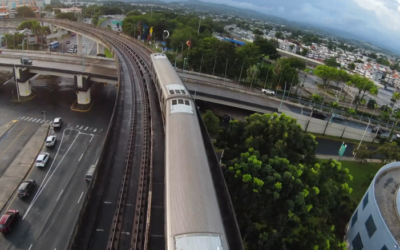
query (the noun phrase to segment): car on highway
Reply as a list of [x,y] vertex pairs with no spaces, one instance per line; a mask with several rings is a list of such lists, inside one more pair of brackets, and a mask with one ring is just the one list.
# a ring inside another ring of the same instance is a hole
[[55,135],[51,135],[47,137],[45,143],[46,147],[53,147],[55,145],[56,141],[56,137]]
[[53,123],[53,127],[58,128],[60,128],[62,125],[62,118],[58,117],[54,119]]
[[314,118],[324,120],[326,119],[326,115],[323,113],[317,110],[315,110],[313,111],[311,116]]
[[333,113],[332,116],[332,120],[340,121],[344,121],[344,119],[341,115]]
[[381,135],[383,133],[388,132],[386,130],[381,128],[380,126],[375,126],[377,127],[372,128],[372,133],[378,133],[376,134]]
[[46,152],[43,152],[38,155],[35,163],[36,167],[45,167],[45,166],[48,161],[50,157],[50,154]]
[[66,44],[70,44],[70,41],[66,41]]
[[261,90],[263,94],[264,93],[270,95],[275,95],[275,91],[268,89],[263,89]]
[[19,211],[14,209],[11,209],[4,213],[0,219],[0,232],[5,233],[10,232],[12,224],[14,224],[19,216]]
[[31,62],[33,61],[25,58],[21,58],[21,64],[24,65],[32,65],[33,62]]
[[25,180],[24,180],[20,185],[17,192],[19,197],[22,198],[27,197],[29,196],[31,191],[33,190],[36,185],[36,184],[35,180],[29,179]]

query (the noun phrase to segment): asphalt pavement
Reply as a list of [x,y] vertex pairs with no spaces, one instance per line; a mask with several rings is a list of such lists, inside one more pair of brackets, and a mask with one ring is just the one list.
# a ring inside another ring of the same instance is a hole
[[[57,142],[54,148],[42,150],[50,152],[50,159],[45,168],[41,169],[34,167],[27,177],[35,180],[37,184],[33,193],[27,199],[13,198],[6,207],[18,209],[21,214],[21,218],[14,226],[12,232],[0,236],[0,249],[28,249],[33,250],[52,249],[65,249],[81,206],[87,187],[84,177],[89,167],[97,161],[101,151],[116,95],[116,86],[105,86],[101,84],[94,84],[91,91],[93,106],[89,112],[83,113],[71,111],[70,106],[76,99],[76,94],[73,88],[73,79],[53,77],[34,80],[32,84],[36,97],[30,101],[19,103],[11,101],[15,95],[15,86],[12,81],[4,85],[0,100],[0,125],[14,119],[19,120],[0,142],[0,149],[6,150],[7,145],[11,145],[7,153],[10,158],[17,153],[21,146],[44,120],[50,121],[57,117],[62,117],[64,122],[63,127],[55,131]],[[3,166],[11,161],[9,158],[0,157],[0,167],[3,172]],[[42,115],[41,110],[46,110],[46,118]]]

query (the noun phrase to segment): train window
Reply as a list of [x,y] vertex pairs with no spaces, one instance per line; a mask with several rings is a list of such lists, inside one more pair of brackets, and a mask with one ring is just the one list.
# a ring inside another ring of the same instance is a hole
[[190,104],[188,100],[185,100],[185,105],[191,106],[190,105]]
[[180,90],[182,94],[185,94],[185,90],[181,90],[183,89]]
[[174,94],[175,93],[174,90],[169,90],[170,94]]
[[172,105],[177,105],[177,100],[172,100]]
[[184,104],[184,100],[180,99],[178,99],[178,103],[180,104]]

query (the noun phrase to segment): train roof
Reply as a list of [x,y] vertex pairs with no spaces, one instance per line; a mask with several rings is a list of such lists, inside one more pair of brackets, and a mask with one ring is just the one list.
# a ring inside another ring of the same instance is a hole
[[[170,85],[172,85],[170,84],[183,86],[184,89],[186,89],[179,76],[176,72],[174,68],[165,54],[158,53],[156,54],[152,54],[151,56],[153,60],[153,64],[159,80],[159,84],[163,86],[164,90],[167,90],[165,86]],[[170,72],[175,72],[173,73]]]
[[[167,187],[166,194],[167,220],[171,223],[167,223],[169,235],[176,237],[180,235],[185,235],[186,239],[180,238],[175,238],[176,244],[181,244],[188,247],[183,248],[176,248],[185,250],[194,249],[227,249],[227,243],[223,224],[207,157],[204,146],[202,135],[200,131],[199,122],[196,115],[190,115],[183,112],[171,114],[168,110],[166,132],[166,177]],[[216,246],[212,248],[203,247],[193,248],[189,247],[200,241],[205,246]],[[192,233],[208,233],[207,237],[203,235],[195,235]],[[218,246],[215,239],[219,239],[223,248]]]

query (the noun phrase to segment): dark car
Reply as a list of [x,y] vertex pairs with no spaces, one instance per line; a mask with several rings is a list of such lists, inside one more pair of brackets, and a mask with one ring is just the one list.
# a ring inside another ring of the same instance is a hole
[[77,48],[77,44],[76,46],[75,44],[73,48]]
[[24,58],[21,59],[21,64],[24,65],[32,65],[33,62],[31,60]]
[[22,198],[27,197],[31,194],[30,193],[34,188],[36,186],[36,182],[35,181],[31,179],[26,179],[28,180],[24,180],[20,185],[18,189],[18,196]]
[[381,128],[379,127],[381,126],[377,126],[373,128],[372,131],[373,133],[377,133],[379,135],[383,133],[387,132],[387,131]]
[[66,41],[66,44],[70,44],[70,41]]
[[10,232],[11,230],[11,225],[15,222],[19,215],[19,211],[17,210],[16,210],[13,209],[9,210],[5,213],[4,213],[0,219],[0,232],[5,233]]
[[311,116],[314,118],[315,118],[319,119],[324,120],[326,119],[326,115],[323,113],[319,111],[315,110],[313,111]]

